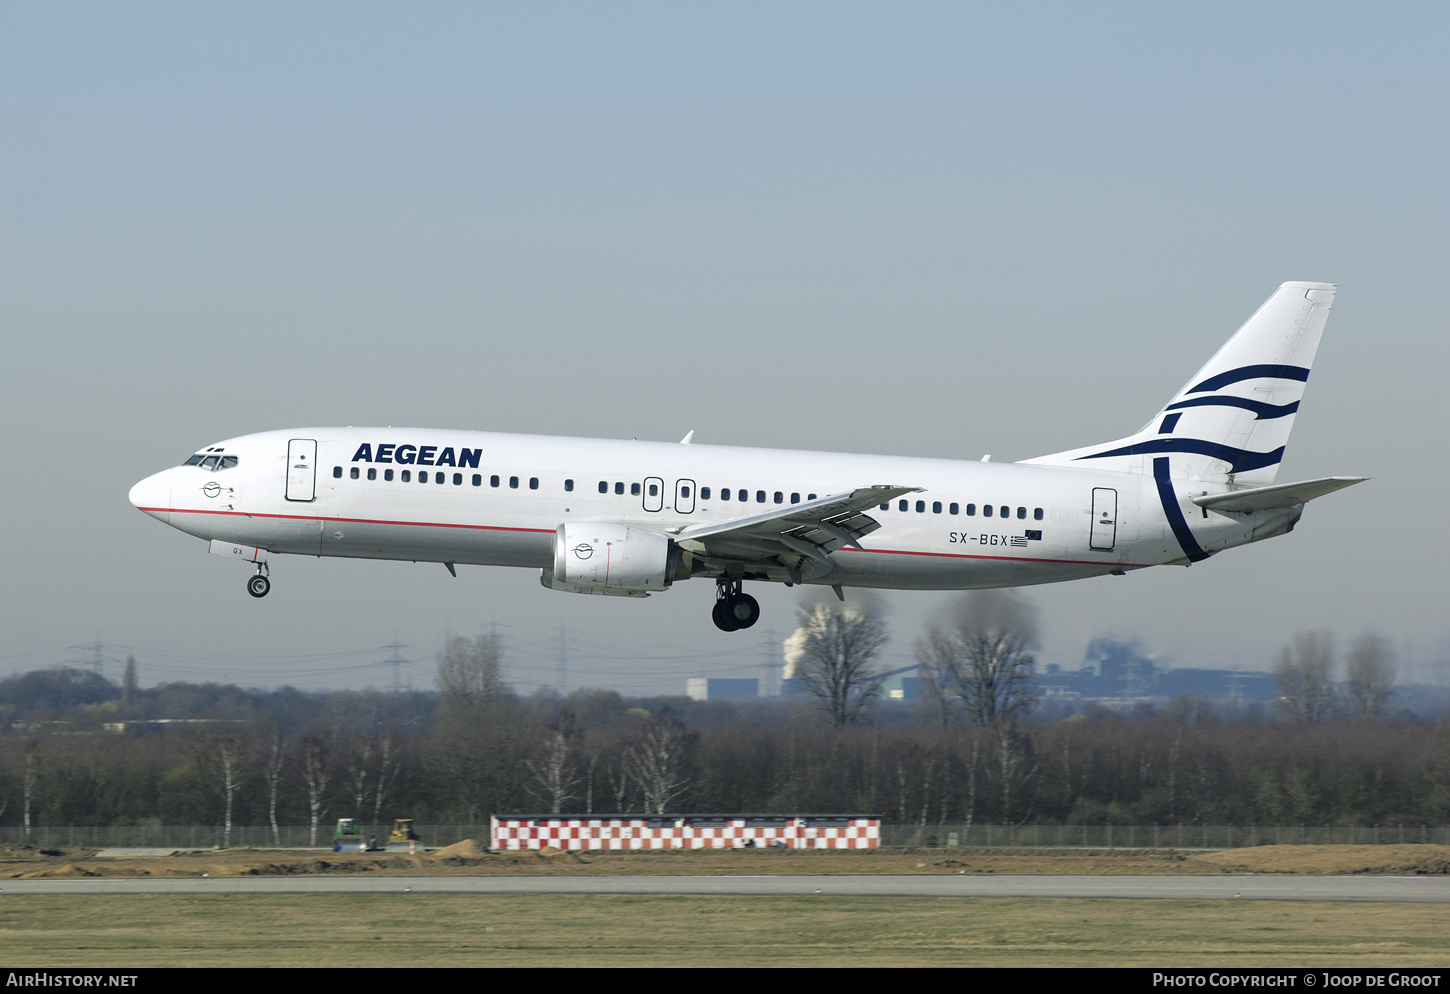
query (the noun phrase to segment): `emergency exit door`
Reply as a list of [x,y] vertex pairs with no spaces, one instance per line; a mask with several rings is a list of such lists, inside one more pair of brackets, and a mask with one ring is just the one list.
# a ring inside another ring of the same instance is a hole
[[293,439],[288,442],[287,476],[285,497],[289,501],[311,502],[315,497],[317,441],[308,439]]
[[1109,488],[1094,488],[1092,492],[1092,517],[1090,537],[1090,549],[1102,551],[1110,551],[1114,548],[1117,528],[1117,490]]

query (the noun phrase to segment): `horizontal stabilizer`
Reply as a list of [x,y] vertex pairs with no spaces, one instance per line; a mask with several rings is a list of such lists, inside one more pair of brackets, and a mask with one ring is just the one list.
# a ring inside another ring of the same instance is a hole
[[1268,486],[1225,493],[1196,496],[1191,499],[1195,505],[1214,510],[1243,512],[1266,510],[1289,507],[1348,487],[1368,479],[1364,477],[1330,477],[1308,481]]

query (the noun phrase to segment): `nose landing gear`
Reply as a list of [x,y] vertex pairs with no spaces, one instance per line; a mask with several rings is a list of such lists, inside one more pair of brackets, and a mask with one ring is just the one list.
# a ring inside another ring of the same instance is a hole
[[270,580],[263,573],[263,564],[259,564],[257,572],[247,582],[248,593],[255,598],[265,597],[270,590]]
[[712,612],[712,618],[716,626],[723,631],[734,631],[751,627],[759,620],[760,614],[759,604],[755,598],[743,592],[741,580],[721,577],[717,582],[717,600]]

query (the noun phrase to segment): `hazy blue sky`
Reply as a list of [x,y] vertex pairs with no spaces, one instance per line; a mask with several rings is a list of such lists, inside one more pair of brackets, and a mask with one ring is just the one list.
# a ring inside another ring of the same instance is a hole
[[[136,652],[144,682],[178,678],[342,686],[389,680],[377,647],[398,638],[420,662],[413,681],[428,686],[439,638],[495,625],[511,639],[513,676],[526,685],[554,679],[561,625],[568,625],[570,683],[680,692],[686,675],[751,675],[791,627],[800,592],[757,585],[767,615],[755,630],[727,637],[709,623],[710,583],[689,583],[642,603],[550,593],[527,571],[281,559],[264,602],[245,596],[245,569],[132,509],[129,485],[214,440],[263,429],[322,424],[407,424],[675,440],[691,429],[704,442],[1011,460],[1116,437],[1138,428],[1284,279],[1334,281],[1340,289],[1280,480],[1363,473],[1374,481],[1311,504],[1296,533],[1202,563],[1030,590],[1046,624],[1045,660],[1073,662],[1093,634],[1136,636],[1180,665],[1263,666],[1297,630],[1382,631],[1418,662],[1450,658],[1443,569],[1450,543],[1437,503],[1448,492],[1445,312],[1450,8],[1437,4],[237,4],[47,3],[0,5],[0,432],[9,560],[0,579],[0,673],[61,661],[95,639]],[[897,657],[953,594],[889,594]]]

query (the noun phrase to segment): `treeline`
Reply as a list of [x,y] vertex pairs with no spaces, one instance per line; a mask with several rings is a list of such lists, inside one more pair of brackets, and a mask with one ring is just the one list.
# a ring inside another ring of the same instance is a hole
[[1450,727],[1443,723],[1369,719],[1333,722],[1231,721],[1200,699],[1122,717],[1103,709],[1052,721],[1013,717],[982,723],[941,720],[940,711],[899,709],[896,719],[836,726],[806,703],[703,704],[678,698],[624,699],[610,690],[519,696],[507,686],[494,643],[454,639],[440,661],[437,691],[407,693],[260,691],[210,684],[137,688],[133,675],[120,686],[79,670],[40,671],[0,681],[0,824],[13,826],[134,824],[315,825],[324,843],[336,817],[354,817],[372,827],[402,816],[434,823],[478,823],[492,812],[884,812],[889,822],[922,825],[982,822],[1065,824],[1439,825],[1450,821]]

